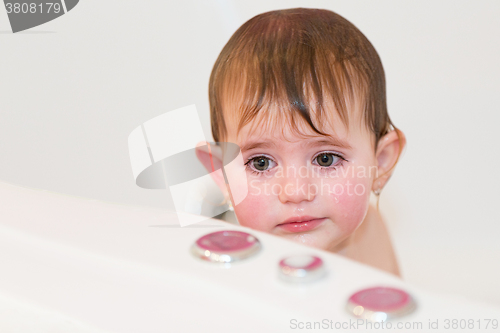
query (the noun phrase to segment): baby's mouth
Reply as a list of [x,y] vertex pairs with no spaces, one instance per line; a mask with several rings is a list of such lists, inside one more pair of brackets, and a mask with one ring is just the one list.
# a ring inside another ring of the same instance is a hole
[[307,216],[298,217],[292,218],[286,220],[282,223],[277,225],[278,228],[284,231],[295,233],[300,232],[304,232],[312,230],[317,228],[323,223],[326,218],[322,218]]

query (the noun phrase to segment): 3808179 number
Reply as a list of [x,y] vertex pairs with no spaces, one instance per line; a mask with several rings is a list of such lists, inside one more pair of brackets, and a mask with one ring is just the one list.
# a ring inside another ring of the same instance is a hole
[[30,14],[39,13],[59,13],[62,9],[60,3],[42,3],[38,4],[34,3],[4,3],[8,14],[13,13],[21,13],[25,14],[32,13]]
[[499,325],[497,319],[487,319],[479,320],[481,319],[476,320],[470,319],[469,320],[463,319],[444,319],[444,329],[498,329]]

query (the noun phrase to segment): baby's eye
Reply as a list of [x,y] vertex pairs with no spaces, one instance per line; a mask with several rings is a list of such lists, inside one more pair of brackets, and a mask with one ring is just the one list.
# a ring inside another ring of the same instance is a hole
[[326,152],[318,155],[313,159],[318,165],[324,167],[328,167],[337,164],[342,160],[345,160],[340,155],[332,153],[328,153]]
[[262,157],[260,157],[253,160],[253,165],[257,170],[261,171],[265,171],[269,166],[269,159]]
[[330,154],[323,153],[316,157],[316,160],[320,166],[330,166],[333,162],[333,156],[334,155]]
[[267,157],[263,156],[258,156],[248,160],[247,164],[250,168],[259,172],[263,172],[268,170],[275,166],[276,163],[271,159]]

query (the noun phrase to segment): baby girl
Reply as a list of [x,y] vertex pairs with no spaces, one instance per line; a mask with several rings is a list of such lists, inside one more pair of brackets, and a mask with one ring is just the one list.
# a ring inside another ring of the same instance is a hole
[[[404,134],[393,126],[387,111],[385,77],[380,58],[371,43],[354,25],[339,15],[327,10],[297,8],[269,12],[258,15],[243,24],[233,35],[220,53],[210,76],[209,91],[212,130],[214,141],[236,143],[240,148],[246,166],[248,193],[244,200],[234,206],[234,212],[240,225],[266,232],[314,247],[337,253],[352,259],[399,275],[398,265],[387,230],[377,209],[370,205],[371,192],[378,196],[390,177],[406,142]],[[196,155],[208,170],[222,166],[224,150],[220,144],[209,149],[199,148]],[[223,176],[219,174],[213,178],[228,198],[232,199]]]

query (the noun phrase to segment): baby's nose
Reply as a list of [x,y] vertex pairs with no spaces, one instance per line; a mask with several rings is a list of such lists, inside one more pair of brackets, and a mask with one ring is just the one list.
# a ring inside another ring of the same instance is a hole
[[292,202],[293,203],[299,203],[303,201],[312,201],[314,198],[316,193],[315,190],[315,184],[307,177],[303,177],[298,176],[294,177],[285,177],[280,183],[281,189],[279,193],[279,198],[282,203]]

